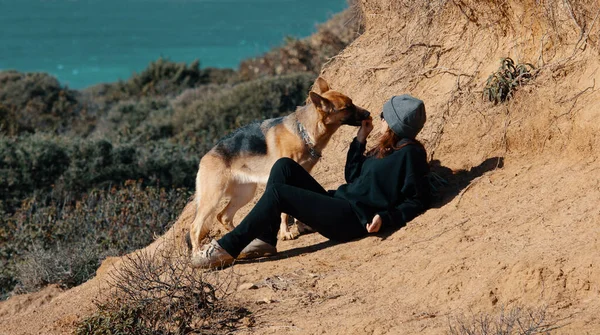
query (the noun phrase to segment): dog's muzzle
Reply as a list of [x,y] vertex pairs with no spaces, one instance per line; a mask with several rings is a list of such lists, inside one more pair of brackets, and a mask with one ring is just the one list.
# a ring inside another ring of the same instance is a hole
[[353,113],[347,118],[342,122],[342,124],[354,126],[361,126],[363,120],[367,120],[370,116],[370,112],[366,110],[357,108],[357,112]]

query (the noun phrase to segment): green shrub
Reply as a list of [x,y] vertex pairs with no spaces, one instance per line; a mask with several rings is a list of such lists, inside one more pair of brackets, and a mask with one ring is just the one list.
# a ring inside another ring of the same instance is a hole
[[227,84],[231,84],[239,82],[238,74],[235,70],[226,68],[224,69],[208,67],[203,69],[203,74],[206,79],[206,83],[220,85]]
[[195,185],[195,180],[201,155],[196,152],[197,148],[176,145],[166,141],[155,141],[147,143],[147,147],[140,151],[138,162],[142,176],[137,178],[148,178],[149,181],[163,185],[168,185],[172,187],[185,187],[189,189],[193,189]]
[[503,58],[499,69],[488,77],[483,93],[484,97],[495,104],[500,103],[512,98],[515,90],[519,87],[525,84],[534,78],[535,74],[533,65],[528,63],[522,63],[515,65],[514,61],[510,58]]
[[192,62],[189,66],[184,63],[176,63],[168,61],[167,59],[159,58],[156,62],[151,62],[145,70],[138,74],[133,75],[128,81],[127,86],[130,94],[140,94],[145,95],[166,92],[171,92],[182,87],[186,88],[195,86],[199,84],[207,83],[208,79],[204,72],[200,70],[200,64],[198,60]]
[[4,106],[0,101],[0,134],[4,134],[10,136],[15,136],[26,130],[22,126],[18,121],[18,118],[15,111],[15,107]]
[[96,97],[100,97],[109,102],[116,102],[133,98],[164,96],[178,94],[186,89],[208,84],[221,84],[237,82],[237,73],[231,69],[225,69],[209,68],[201,69],[199,60],[194,61],[188,65],[185,63],[177,63],[161,57],[157,60],[150,63],[142,72],[133,74],[128,80],[110,84],[102,84],[85,90]]
[[146,98],[121,102],[113,106],[104,118],[98,121],[97,133],[114,141],[127,142],[137,147],[154,145],[152,143],[165,143],[172,140],[193,154],[197,160],[220,139],[229,132],[239,127],[257,120],[286,115],[294,111],[296,106],[304,104],[308,92],[316,76],[308,73],[301,73],[277,77],[267,77],[236,85],[217,88],[210,86],[184,92],[181,98],[177,98],[175,103],[170,103],[164,98]]
[[68,194],[72,197],[95,187],[105,187],[112,184],[119,184],[129,179],[143,179],[147,185],[158,182],[166,187],[186,187],[193,188],[199,160],[216,142],[230,131],[253,121],[288,114],[304,103],[315,76],[310,74],[296,74],[279,77],[264,78],[241,84],[210,94],[184,108],[173,109],[163,98],[146,98],[138,103],[129,102],[117,104],[105,119],[101,120],[98,135],[102,132],[108,137],[91,139],[56,137],[45,135],[23,135],[14,138],[0,137],[0,200],[6,211],[11,212],[17,207],[20,201],[36,192],[41,195],[48,193],[53,187],[55,194]]
[[96,140],[78,141],[69,144],[69,151],[72,158],[72,162],[61,181],[61,186],[75,193],[84,191],[89,188],[94,187],[102,187],[107,186],[113,183],[118,183],[128,179],[136,179],[136,171],[137,153],[134,148],[127,146],[115,147],[110,141],[103,139]]
[[54,200],[60,203],[66,197],[74,197],[90,189],[118,185],[129,179],[143,179],[146,185],[159,183],[167,187],[184,187],[193,188],[199,160],[199,156],[185,147],[177,146],[167,141],[154,141],[136,146],[127,144],[115,145],[104,139],[73,139],[35,135],[12,138],[0,137],[0,202],[6,211],[13,212],[22,200],[36,192],[39,196],[54,194]]
[[143,98],[136,100],[129,100],[120,102],[111,107],[105,116],[98,120],[95,132],[103,137],[123,141],[132,141],[144,143],[165,138],[169,138],[173,136],[173,127],[170,119],[173,113],[173,110],[170,105],[168,99],[162,98]]
[[55,142],[47,141],[47,137],[31,136],[14,139],[0,137],[0,201],[5,205],[5,210],[9,210],[15,206],[26,196],[32,194],[34,190],[48,191],[61,175],[69,168],[70,162],[69,154],[64,146]]
[[22,290],[28,291],[33,290],[45,284],[54,282],[66,286],[76,285],[88,279],[94,272],[100,259],[108,255],[119,255],[146,246],[158,235],[162,234],[177,217],[187,202],[190,195],[189,191],[182,189],[167,189],[152,187],[144,187],[141,182],[128,181],[123,187],[100,190],[95,189],[85,194],[78,200],[48,201],[47,197],[33,198],[26,200],[14,214],[2,216],[0,220],[0,288],[0,296],[7,294],[19,281]]
[[175,110],[173,118],[173,123],[175,130],[175,137],[179,143],[196,146],[202,154],[212,147],[216,141],[232,130],[255,121],[289,114],[295,110],[297,106],[304,104],[308,93],[316,77],[315,75],[307,73],[301,73],[283,76],[263,78],[236,85],[210,96],[202,98],[186,108]]
[[81,108],[77,100],[77,92],[61,86],[57,79],[45,73],[21,73],[14,71],[1,71],[0,76],[0,105],[4,106],[0,108],[0,133],[14,135],[25,132],[36,132],[61,133],[70,127],[70,122],[78,116]]

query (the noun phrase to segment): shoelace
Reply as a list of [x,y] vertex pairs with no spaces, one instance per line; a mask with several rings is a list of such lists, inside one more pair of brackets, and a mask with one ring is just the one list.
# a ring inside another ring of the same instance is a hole
[[207,248],[201,251],[202,258],[203,257],[208,258],[212,256],[212,255],[216,250],[216,246],[211,243],[212,244],[209,244]]

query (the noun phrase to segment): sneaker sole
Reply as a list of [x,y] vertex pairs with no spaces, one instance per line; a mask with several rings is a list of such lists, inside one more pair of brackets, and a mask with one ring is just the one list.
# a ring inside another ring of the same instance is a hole
[[239,255],[237,259],[254,259],[259,258],[272,256],[277,254],[277,252],[275,251],[273,252],[253,252],[243,253]]

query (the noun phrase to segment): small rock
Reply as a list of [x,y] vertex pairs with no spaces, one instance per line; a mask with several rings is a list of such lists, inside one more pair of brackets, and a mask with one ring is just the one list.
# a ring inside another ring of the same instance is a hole
[[242,323],[247,327],[253,327],[255,324],[255,319],[252,317],[245,317],[242,319]]
[[238,291],[242,291],[247,290],[256,289],[259,287],[256,284],[252,283],[244,283],[238,286]]
[[260,300],[255,303],[259,305],[266,304],[270,304],[278,301],[268,298],[266,298],[266,297],[261,300]]

